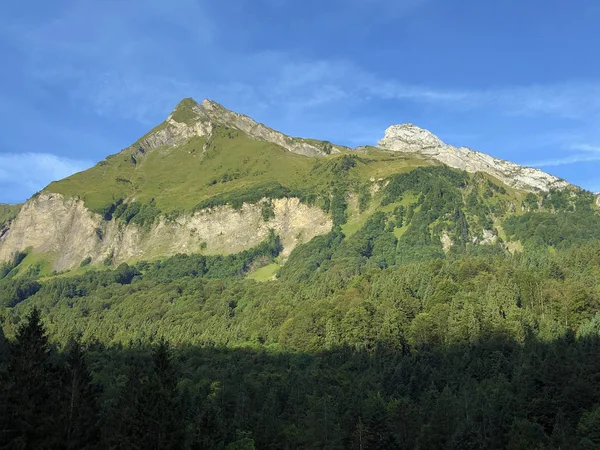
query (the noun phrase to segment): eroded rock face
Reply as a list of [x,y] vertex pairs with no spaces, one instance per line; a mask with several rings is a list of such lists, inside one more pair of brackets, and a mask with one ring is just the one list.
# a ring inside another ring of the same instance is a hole
[[471,172],[485,172],[497,178],[507,185],[519,189],[533,191],[547,191],[554,188],[561,189],[570,186],[568,182],[537,169],[526,167],[510,162],[498,159],[486,154],[463,147],[459,148],[447,145],[430,132],[411,124],[393,125],[386,130],[384,138],[378,142],[378,147],[389,150],[413,153],[438,161],[451,167]]
[[398,149],[404,151],[409,151],[417,152],[426,148],[436,148],[446,146],[443,142],[429,131],[418,127],[410,123],[408,124],[390,126],[385,132],[385,137],[377,144],[381,147],[388,148],[394,150]]
[[[262,218],[260,205],[244,204],[240,211],[227,206],[214,208],[183,216],[174,221],[159,220],[147,231],[133,224],[126,225],[120,221],[105,221],[98,215],[87,210],[81,200],[63,197],[59,194],[44,192],[27,202],[8,230],[0,239],[0,261],[6,261],[16,252],[30,248],[36,253],[44,253],[53,263],[53,269],[63,270],[78,266],[84,258],[91,257],[93,263],[100,263],[111,254],[114,264],[133,260],[150,259],[182,253],[234,253],[253,247],[265,239],[271,228],[281,237],[284,257],[298,244],[330,231],[332,227],[331,219],[319,208],[304,205],[296,198],[272,200],[275,217],[266,222]],[[202,243],[206,243],[206,248],[202,249]]]
[[[312,144],[301,139],[294,139],[255,121],[247,116],[228,110],[216,102],[205,99],[199,104],[195,104],[191,109],[191,119],[183,123],[176,120],[176,110],[167,117],[165,126],[149,135],[132,147],[136,151],[143,153],[162,146],[174,146],[183,144],[190,138],[196,136],[207,136],[211,134],[215,126],[220,125],[239,130],[256,139],[276,144],[291,152],[307,156],[326,155],[325,150],[317,145]],[[339,153],[342,149],[331,145],[330,153]]]

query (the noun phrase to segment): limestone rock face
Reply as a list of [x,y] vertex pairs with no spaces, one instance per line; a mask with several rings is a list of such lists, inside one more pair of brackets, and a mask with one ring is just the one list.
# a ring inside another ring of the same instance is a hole
[[377,144],[381,147],[388,148],[393,150],[397,150],[407,151],[411,150],[417,152],[425,148],[436,148],[446,146],[443,142],[429,131],[418,127],[409,123],[407,124],[390,126],[385,132],[385,137]]
[[182,253],[226,254],[239,252],[257,245],[267,237],[271,228],[282,238],[283,256],[287,256],[297,244],[308,241],[317,235],[329,232],[332,227],[331,219],[319,208],[305,205],[295,198],[278,199],[272,200],[275,217],[266,222],[262,218],[260,204],[246,204],[238,211],[226,205],[178,217],[175,221],[158,220],[148,231],[131,223],[127,225],[119,220],[104,221],[101,216],[87,210],[81,200],[47,192],[42,193],[26,202],[18,216],[0,238],[0,261],[9,260],[14,253],[29,248],[35,253],[43,253],[51,259],[55,270],[64,270],[78,266],[84,258],[91,257],[93,263],[100,263],[110,255],[114,264],[134,260],[150,259]]
[[402,125],[393,125],[386,130],[385,135],[378,143],[379,147],[387,150],[414,153],[423,157],[437,161],[452,167],[470,172],[485,172],[497,178],[507,185],[519,189],[533,191],[547,191],[554,188],[561,189],[570,186],[568,182],[537,169],[521,166],[511,162],[498,159],[486,154],[463,147],[459,148],[447,145],[429,131],[420,128],[412,124],[404,124]]
[[[199,104],[187,99],[189,107],[185,121],[178,120],[178,107],[167,118],[162,127],[146,136],[131,148],[142,154],[162,146],[174,146],[183,144],[190,138],[196,136],[206,136],[210,135],[215,126],[221,125],[239,130],[256,139],[276,144],[291,152],[307,156],[326,155],[326,150],[320,146],[303,139],[292,138],[255,121],[247,116],[228,110],[216,102],[206,99]],[[341,152],[341,147],[331,146],[330,153],[337,153]]]

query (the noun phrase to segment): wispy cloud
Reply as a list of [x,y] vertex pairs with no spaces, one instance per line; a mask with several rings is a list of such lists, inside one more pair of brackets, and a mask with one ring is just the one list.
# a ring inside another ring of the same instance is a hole
[[575,144],[571,146],[571,149],[576,150],[578,150],[586,152],[596,153],[600,155],[600,145],[580,144]]
[[52,181],[58,180],[90,167],[93,163],[89,161],[66,158],[47,153],[26,153],[22,154],[8,153],[0,153],[0,189],[10,188],[2,196],[3,201],[12,202],[21,201],[32,193],[40,190]]
[[[232,105],[248,104],[251,109],[266,106],[275,110],[274,115],[298,114],[311,109],[355,107],[373,100],[382,100],[436,105],[452,111],[493,110],[506,115],[532,116],[545,115],[580,120],[588,120],[600,117],[600,83],[582,81],[544,85],[491,87],[486,89],[405,83],[400,77],[389,78],[346,60],[308,59],[281,52],[240,51],[233,48],[220,48],[214,37],[221,31],[208,12],[206,1],[181,0],[175,8],[159,0],[148,0],[144,4],[82,0],[72,2],[52,20],[36,26],[25,23],[1,23],[2,33],[17,45],[29,59],[28,72],[39,82],[68,88],[68,99],[89,107],[98,114],[133,119],[148,125],[164,115],[184,96],[209,97]],[[361,10],[387,18],[409,13],[429,0],[331,0],[326,10],[340,14],[351,9],[353,17],[362,17]],[[274,5],[287,3],[269,0]]]
[[541,168],[548,167],[554,167],[585,162],[591,162],[600,161],[600,154],[598,155],[576,155],[570,156],[537,161],[527,164],[528,166]]
[[[357,102],[373,99],[407,101],[433,104],[459,110],[492,109],[508,115],[534,116],[543,115],[583,120],[594,119],[600,117],[600,82],[571,82],[542,85],[494,87],[487,89],[462,89],[410,84],[398,79],[386,79],[346,61],[315,61],[300,63],[288,62],[283,64],[281,70],[275,72],[278,78],[276,84],[278,97],[282,98],[303,96],[309,98],[322,96],[324,101],[335,101],[351,99]],[[333,97],[327,95],[332,89],[338,94]]]
[[[276,107],[297,113],[315,108],[357,106],[376,100],[404,102],[433,105],[451,111],[474,111],[483,110],[507,116],[539,117],[543,116],[589,122],[600,119],[600,81],[575,81],[543,85],[491,87],[487,89],[457,88],[411,84],[395,78],[386,78],[346,60],[299,60],[282,53],[270,52],[250,55],[238,55],[229,70],[243,75],[233,82],[239,88],[243,85],[247,100],[266,102],[272,107]],[[210,92],[216,92],[224,97],[219,100],[226,102],[229,98],[227,84],[211,87]],[[189,86],[192,90],[202,87],[190,82]]]
[[528,165],[535,167],[554,167],[585,162],[593,162],[600,161],[600,146],[579,143],[581,144],[574,144],[569,147],[567,151],[572,153],[570,155],[553,158],[534,162]]
[[65,91],[68,100],[102,115],[107,115],[136,120],[148,124],[156,120],[156,111],[160,114],[167,108],[172,106],[192,89],[185,80],[190,69],[189,62],[197,56],[189,54],[189,59],[180,57],[181,41],[186,43],[186,49],[197,48],[201,51],[210,47],[213,38],[214,26],[203,9],[203,2],[183,0],[177,2],[177,7],[158,0],[148,0],[143,3],[114,1],[96,2],[89,0],[67,0],[63,9],[57,8],[55,16],[41,23],[34,23],[0,18],[0,35],[6,38],[22,55],[22,70],[25,77],[30,77],[34,86],[43,86],[55,92]]

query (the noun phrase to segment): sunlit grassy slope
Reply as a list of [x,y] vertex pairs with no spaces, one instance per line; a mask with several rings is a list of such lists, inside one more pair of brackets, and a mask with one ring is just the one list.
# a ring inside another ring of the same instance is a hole
[[248,274],[248,278],[257,281],[261,281],[259,282],[274,280],[276,276],[277,271],[282,267],[276,263],[271,263],[252,272]]
[[408,156],[371,149],[361,154],[350,152],[320,157],[309,157],[296,154],[274,144],[250,138],[242,132],[222,127],[216,130],[211,137],[194,137],[183,145],[171,148],[163,147],[155,149],[144,155],[137,155],[130,149],[109,157],[90,169],[49,185],[46,190],[69,196],[77,196],[83,199],[87,207],[93,210],[99,210],[119,199],[153,204],[164,212],[192,210],[199,202],[223,193],[250,189],[255,186],[276,182],[290,189],[311,192],[318,195],[327,190],[337,181],[336,161],[348,154],[356,155],[356,164],[345,174],[350,184],[355,185],[428,164],[426,161]]

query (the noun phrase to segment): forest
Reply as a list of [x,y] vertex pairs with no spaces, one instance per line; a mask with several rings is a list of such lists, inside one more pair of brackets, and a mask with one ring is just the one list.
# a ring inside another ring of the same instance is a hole
[[[477,184],[465,173],[433,166],[393,176],[381,194],[381,205],[356,232],[345,234],[342,227],[347,218],[346,196],[338,189],[332,196],[333,231],[296,247],[273,281],[258,282],[246,277],[253,270],[277,260],[282,247],[274,232],[258,247],[230,256],[178,255],[160,260],[92,268],[80,274],[41,276],[34,266],[20,272],[22,254],[0,268],[0,318],[3,332],[0,344],[0,442],[3,448],[72,449],[545,449],[599,449],[600,445],[600,221],[590,193],[555,192],[524,197],[518,214],[502,215],[511,208],[502,187],[482,179]],[[478,230],[497,228],[497,240],[487,245],[477,244]],[[449,236],[453,246],[444,250],[439,236]],[[519,241],[521,250],[510,252],[507,242]],[[362,193],[363,209],[375,200]]]

